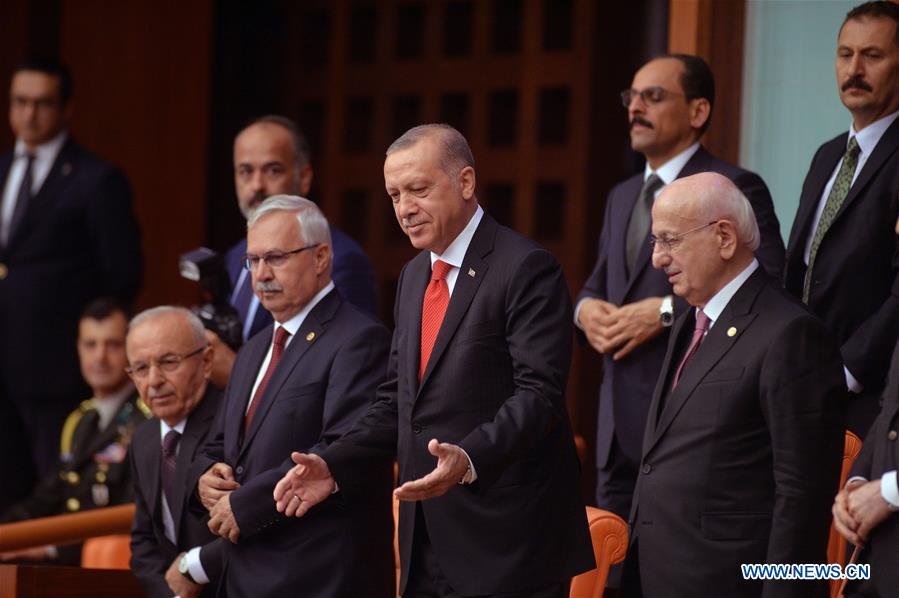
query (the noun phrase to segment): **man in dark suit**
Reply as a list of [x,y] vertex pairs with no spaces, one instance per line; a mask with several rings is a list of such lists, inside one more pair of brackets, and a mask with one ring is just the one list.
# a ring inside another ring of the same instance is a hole
[[[312,183],[313,175],[308,142],[294,122],[284,116],[268,115],[255,120],[237,135],[234,142],[234,166],[235,188],[241,213],[248,219],[265,198],[278,194],[289,194],[307,197]],[[331,225],[330,230],[333,252],[332,280],[344,299],[365,312],[375,316],[377,311],[374,276],[372,267],[362,247],[342,230]],[[272,325],[272,316],[261,304],[251,288],[251,275],[243,266],[247,243],[245,237],[226,252],[225,261],[233,288],[230,301],[238,311],[243,325],[243,340]],[[224,387],[234,360],[234,353],[213,334],[209,333],[210,342],[214,345],[216,354],[212,380]]]
[[642,461],[630,517],[631,538],[621,586],[626,596],[807,596],[826,591],[824,583],[792,581],[754,581],[743,578],[741,563],[824,563],[828,533],[830,497],[838,482],[843,442],[844,386],[837,348],[822,322],[802,308],[762,271],[754,254],[760,235],[749,201],[729,179],[716,173],[704,173],[677,180],[663,191],[652,209],[653,266],[665,273],[675,293],[693,306],[676,319],[650,409],[644,440]]
[[812,312],[821,317],[839,343],[849,392],[847,426],[863,438],[879,410],[879,399],[884,388],[891,352],[899,336],[899,244],[891,228],[899,213],[899,32],[899,6],[891,2],[869,2],[850,11],[839,33],[836,70],[840,99],[853,116],[851,129],[818,148],[803,185],[798,211],[790,233],[784,283],[789,292],[803,300]]
[[[576,299],[576,323],[592,347],[603,354],[603,377],[600,389],[597,432],[597,505],[626,519],[630,509],[649,404],[668,341],[668,331],[675,317],[688,309],[685,301],[672,297],[671,287],[663,274],[651,267],[649,209],[663,186],[679,178],[707,171],[717,172],[731,179],[750,200],[761,232],[761,243],[756,254],[765,271],[779,279],[784,258],[784,247],[769,191],[759,176],[716,158],[698,144],[709,124],[714,101],[714,77],[707,64],[697,56],[675,55],[654,59],[637,71],[630,89],[621,94],[631,126],[631,146],[646,157],[645,170],[614,187],[607,198],[596,266]],[[610,585],[617,585],[617,575],[612,575]]]
[[[57,463],[27,498],[0,513],[0,524],[76,512],[126,503],[133,501],[132,483],[126,455],[136,428],[146,420],[148,410],[138,397],[125,372],[127,361],[125,350],[127,316],[115,302],[105,298],[94,301],[85,309],[79,322],[78,353],[82,376],[92,390],[93,398],[82,402],[67,418],[61,436]],[[81,543],[63,546],[44,546],[0,554],[0,559],[41,560],[52,564],[79,565],[81,561]]]
[[272,496],[275,484],[291,468],[290,451],[322,451],[346,431],[374,400],[376,388],[384,379],[389,345],[388,331],[370,316],[344,301],[331,280],[331,245],[328,223],[313,202],[293,196],[273,196],[261,204],[249,219],[246,263],[263,306],[272,313],[276,324],[253,337],[239,352],[214,436],[195,465],[190,479],[198,481],[198,497],[210,514],[209,529],[226,539],[223,591],[228,597],[301,595],[312,597],[395,596],[395,566],[393,561],[391,508],[392,462],[386,458],[373,463],[353,482],[366,499],[349,506],[342,492],[333,494],[316,514],[305,520],[289,519],[276,511]]
[[551,254],[490,218],[476,203],[474,160],[464,136],[447,125],[425,125],[409,130],[389,147],[384,168],[386,188],[402,229],[421,253],[405,266],[398,283],[394,333],[387,381],[379,390],[379,400],[350,432],[320,455],[291,455],[298,464],[276,487],[277,507],[291,515],[314,517],[321,507],[308,510],[336,488],[348,489],[372,457],[397,455],[399,467],[399,547],[401,563],[401,593],[405,596],[567,596],[568,578],[594,566],[579,484],[579,468],[564,399],[571,343],[570,306],[562,271]]
[[0,509],[28,492],[36,476],[46,475],[55,462],[60,430],[68,413],[90,394],[81,378],[75,349],[79,316],[89,301],[105,295],[128,303],[137,293],[141,275],[140,238],[131,206],[130,188],[123,172],[79,146],[65,130],[70,115],[71,80],[67,70],[56,62],[28,61],[16,67],[10,87],[10,123],[17,139],[14,151],[0,156],[0,179],[3,183],[0,205],[0,333],[0,452],[17,465],[0,487]]
[[129,366],[128,371],[141,396],[155,417],[138,429],[132,442],[130,457],[136,508],[131,541],[131,569],[151,598],[213,596],[221,573],[223,544],[188,508],[192,488],[188,486],[188,472],[211,428],[220,403],[220,392],[207,383],[212,361],[212,349],[207,346],[202,322],[188,310],[179,307],[161,306],[144,311],[132,320],[127,339]]

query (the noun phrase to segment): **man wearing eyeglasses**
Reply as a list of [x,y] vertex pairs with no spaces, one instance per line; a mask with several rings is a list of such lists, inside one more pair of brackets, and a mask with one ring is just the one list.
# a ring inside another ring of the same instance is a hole
[[787,290],[802,301],[826,323],[840,343],[846,384],[849,389],[847,427],[863,439],[879,411],[881,395],[886,383],[891,353],[899,335],[899,243],[892,229],[899,213],[899,5],[893,2],[868,2],[850,10],[839,31],[835,67],[839,98],[852,115],[851,129],[822,145],[815,154],[803,184],[799,205],[789,238],[784,279]]
[[830,499],[838,482],[843,445],[844,389],[838,349],[823,323],[791,298],[760,266],[754,254],[761,236],[748,200],[729,179],[717,173],[703,173],[671,182],[656,201],[652,211],[652,265],[666,276],[675,293],[691,306],[674,321],[667,350],[650,405],[630,518],[630,545],[622,579],[622,595],[673,598],[699,596],[753,597],[766,596],[825,596],[826,581],[746,580],[739,565],[773,563],[825,563],[830,514]]
[[131,542],[131,569],[150,597],[171,597],[190,598],[200,595],[213,596],[222,565],[222,544],[188,508],[191,489],[187,483],[188,470],[208,436],[221,401],[221,393],[208,382],[212,360],[212,348],[207,345],[202,322],[188,310],[179,307],[161,306],[143,312],[132,319],[127,337],[128,373],[155,417],[137,430],[131,447],[131,460],[136,509]]
[[[328,497],[314,518],[292,520],[277,512],[272,496],[276,482],[292,467],[291,451],[320,453],[344,433],[375,399],[375,390],[386,374],[390,333],[373,318],[345,301],[331,279],[331,239],[328,223],[315,204],[303,198],[281,195],[266,199],[249,218],[245,264],[260,302],[274,317],[274,324],[250,339],[238,353],[215,434],[191,472],[191,480],[198,488],[195,504],[209,510],[209,529],[224,539],[227,568],[221,585],[227,596],[394,596],[393,527],[391,515],[392,460],[372,458],[364,474]],[[346,497],[354,494],[365,498],[349,502]]]
[[[700,139],[709,125],[714,101],[714,76],[701,57],[674,54],[650,61],[637,72],[630,88],[620,94],[629,119],[632,148],[646,158],[645,170],[614,187],[608,196],[595,267],[576,300],[575,323],[591,346],[604,356],[597,429],[597,506],[625,517],[629,511],[649,402],[664,356],[669,328],[677,315],[687,309],[684,302],[672,296],[671,285],[660,272],[651,269],[649,237],[652,204],[664,186],[681,177],[707,171],[719,172],[734,181],[749,199],[761,231],[761,242],[756,254],[762,266],[771,275],[779,278],[785,254],[770,194],[759,176],[717,159],[700,146]],[[609,585],[615,586],[618,572],[612,572]]]

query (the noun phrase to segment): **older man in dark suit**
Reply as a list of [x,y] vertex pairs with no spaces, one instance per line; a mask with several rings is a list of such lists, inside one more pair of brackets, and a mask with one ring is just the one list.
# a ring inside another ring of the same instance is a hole
[[261,203],[249,221],[246,263],[262,305],[273,314],[275,324],[255,336],[239,351],[216,430],[194,467],[191,478],[198,481],[198,497],[210,514],[209,529],[228,540],[222,592],[230,598],[242,596],[383,597],[395,595],[395,566],[393,561],[391,507],[392,462],[385,458],[371,463],[353,483],[365,499],[349,505],[344,491],[330,495],[320,510],[306,520],[289,519],[277,512],[271,497],[276,483],[291,468],[291,451],[323,451],[347,430],[375,399],[375,392],[385,373],[390,335],[380,323],[343,300],[331,279],[331,243],[328,223],[314,203],[298,197],[275,196]]
[[370,458],[396,455],[399,463],[399,544],[401,564],[401,591],[404,596],[492,596],[565,597],[569,578],[594,566],[579,484],[579,468],[564,399],[571,344],[570,306],[562,271],[551,254],[490,218],[476,203],[474,160],[464,136],[447,125],[425,125],[409,130],[389,147],[384,167],[385,183],[400,225],[420,254],[406,265],[400,277],[395,308],[396,321],[387,381],[379,390],[379,400],[352,431],[320,455],[292,455],[298,465],[277,487],[278,507],[289,513],[313,518],[320,507],[309,509],[336,488],[351,486]]
[[207,383],[212,361],[212,349],[207,346],[202,322],[187,309],[164,306],[147,310],[132,319],[127,339],[128,371],[142,398],[155,417],[137,430],[131,445],[131,461],[136,508],[131,545],[131,569],[151,598],[213,596],[222,570],[223,542],[209,531],[204,521],[189,512],[188,505],[192,488],[188,487],[188,472],[211,428],[220,404],[220,392]]
[[[637,476],[648,408],[665,353],[670,327],[675,317],[688,309],[685,301],[675,297],[664,275],[651,267],[651,248],[648,242],[651,204],[667,183],[705,171],[717,172],[731,179],[750,200],[762,237],[755,253],[766,272],[779,279],[784,261],[784,247],[769,191],[760,176],[716,158],[700,145],[700,140],[709,125],[715,97],[714,76],[706,63],[697,56],[675,55],[653,59],[637,72],[629,89],[622,93],[630,124],[631,146],[646,157],[645,171],[616,185],[608,196],[596,264],[577,299],[575,321],[592,347],[603,355],[603,378],[599,393],[597,436],[597,506],[627,517]],[[617,574],[610,575],[610,585],[617,585]]]
[[0,489],[0,509],[27,492],[35,476],[48,473],[55,461],[60,431],[68,413],[90,395],[81,378],[75,349],[79,315],[89,302],[104,295],[128,303],[137,293],[141,276],[140,236],[131,205],[130,188],[123,172],[78,145],[65,130],[70,114],[71,79],[66,68],[56,62],[29,60],[16,67],[10,87],[10,124],[16,136],[15,151],[0,156],[0,179],[3,183],[0,201],[0,413],[0,452],[18,466],[8,472]]
[[886,379],[891,352],[899,336],[899,242],[891,230],[899,214],[899,5],[892,2],[868,2],[850,11],[839,32],[836,71],[840,99],[853,116],[851,129],[821,146],[814,157],[802,189],[799,206],[788,243],[785,282],[786,289],[807,304],[810,310],[822,318],[840,345],[845,377],[849,389],[847,427],[863,438],[877,414]]
[[674,322],[666,356],[652,401],[644,439],[642,460],[630,517],[631,539],[622,585],[624,595],[673,598],[702,595],[729,596],[807,596],[826,591],[824,583],[744,579],[739,566],[744,563],[825,563],[830,499],[838,481],[843,440],[844,387],[837,348],[822,322],[807,312],[764,273],[753,254],[760,236],[750,203],[729,179],[710,172],[678,180],[663,191],[652,209],[653,267],[663,270],[675,293],[693,306]]

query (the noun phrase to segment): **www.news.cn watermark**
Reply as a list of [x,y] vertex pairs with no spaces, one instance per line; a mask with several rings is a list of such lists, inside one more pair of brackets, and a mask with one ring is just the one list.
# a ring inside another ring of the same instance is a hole
[[742,575],[745,580],[840,580],[844,579],[853,580],[865,580],[870,579],[870,564],[848,564],[845,568],[838,564],[827,564],[804,563],[800,564],[741,564]]

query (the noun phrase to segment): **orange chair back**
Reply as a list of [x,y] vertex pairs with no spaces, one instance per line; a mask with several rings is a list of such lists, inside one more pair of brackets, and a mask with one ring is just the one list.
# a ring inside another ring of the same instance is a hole
[[570,598],[602,598],[610,566],[623,562],[626,554],[628,539],[627,524],[618,516],[610,512],[587,506],[587,517],[597,568],[579,575],[572,579],[570,590]]
[[[844,451],[841,470],[839,489],[842,489],[846,482],[850,471],[862,447],[862,440],[848,429],[845,434],[844,445]],[[830,530],[827,552],[828,563],[846,566],[847,541],[836,530],[832,523]],[[836,598],[840,595],[841,580],[830,580],[830,598]]]
[[123,569],[127,571],[130,567],[129,563],[131,555],[129,535],[111,535],[89,538],[83,543],[81,568],[106,569]]

